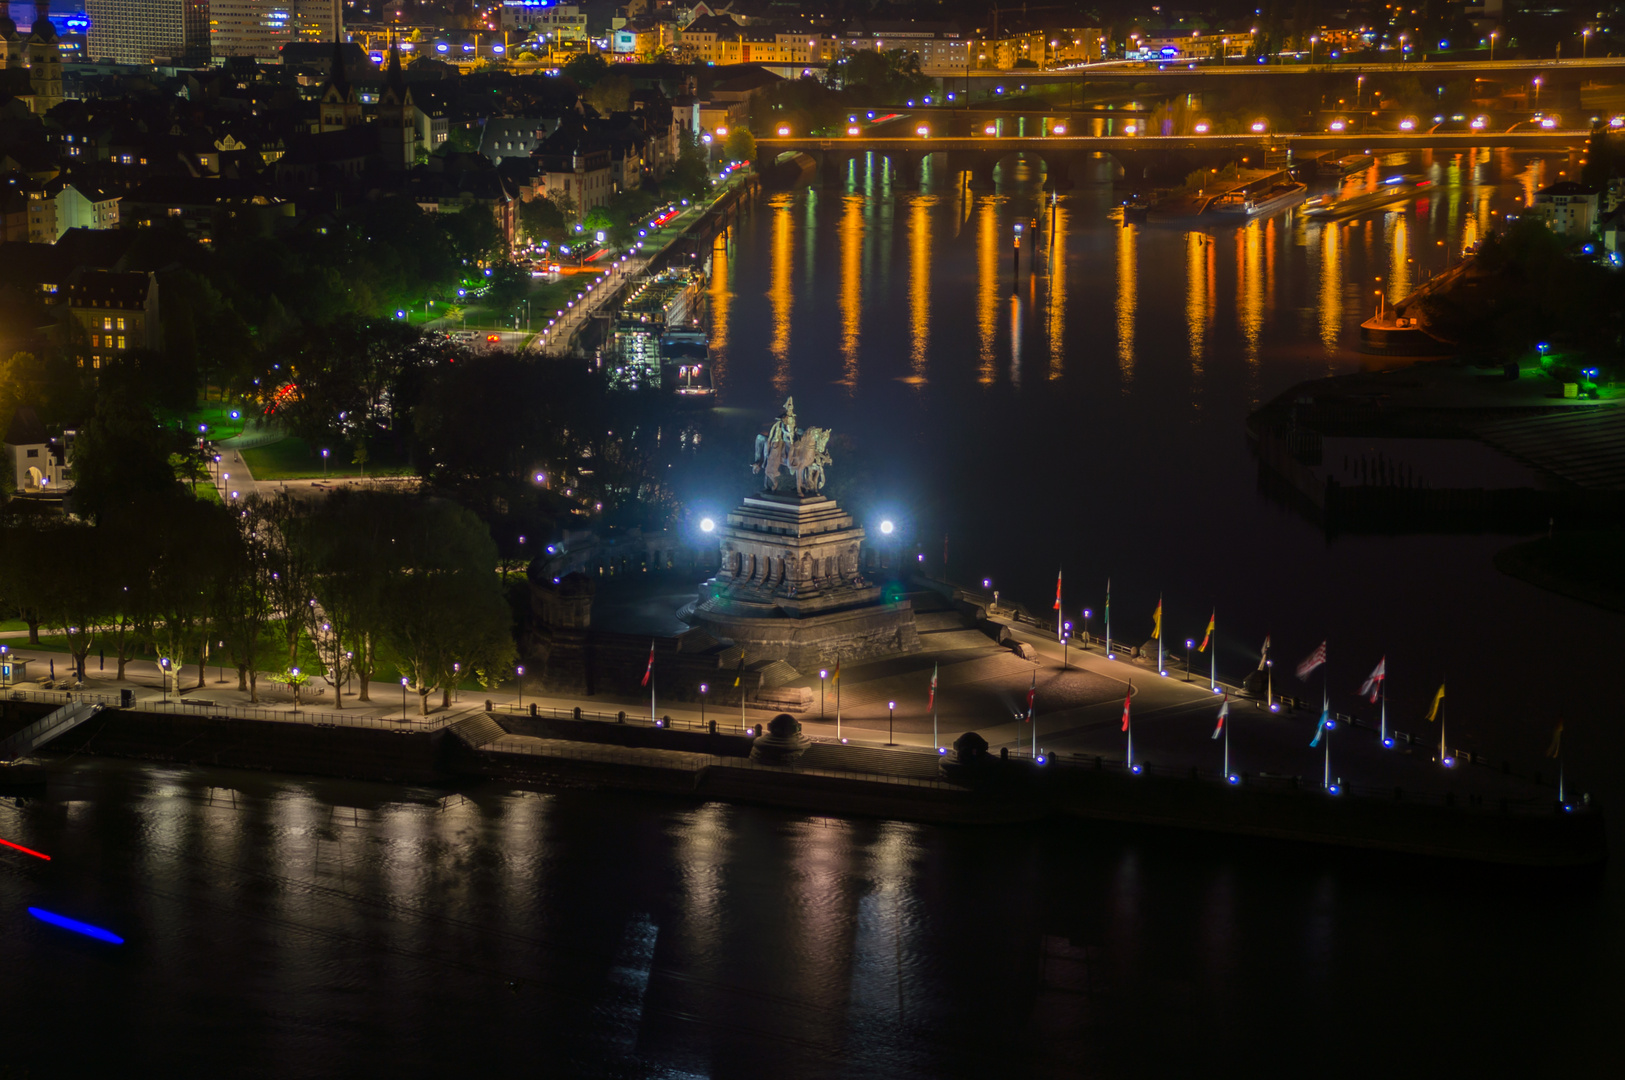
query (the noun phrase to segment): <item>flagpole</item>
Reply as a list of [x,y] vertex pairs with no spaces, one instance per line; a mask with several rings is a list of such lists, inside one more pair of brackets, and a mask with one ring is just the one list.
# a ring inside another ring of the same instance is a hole
[[1330,743],[1330,731],[1329,727],[1323,732],[1326,739],[1324,757],[1324,772],[1323,785],[1325,789],[1329,791],[1331,786],[1330,781],[1330,769],[1329,765]]
[[1212,651],[1210,655],[1210,690],[1217,691],[1216,672],[1216,617],[1211,620],[1215,627],[1209,645]]
[[1127,765],[1132,772],[1133,764],[1132,724],[1132,718],[1131,717],[1127,729]]
[[1229,717],[1226,715],[1226,723],[1224,729],[1224,762],[1223,775],[1227,780],[1230,774],[1229,765],[1229,742],[1230,728]]
[[1386,689],[1385,660],[1384,656],[1384,677],[1379,686],[1381,698],[1380,711],[1380,742],[1385,746],[1387,745],[1386,726]]
[[1055,604],[1057,624],[1057,643],[1062,642],[1062,633],[1063,617],[1061,599],[1061,591],[1062,573],[1058,568],[1057,587],[1057,594]]
[[1162,597],[1159,593],[1159,600],[1156,613],[1155,636],[1158,643],[1158,660],[1157,669],[1160,676],[1164,674],[1164,656],[1163,641],[1161,632],[1162,606]]
[[1108,578],[1106,593],[1106,600],[1104,612],[1105,634],[1105,653],[1108,659],[1112,656],[1111,639],[1110,614],[1110,579]]
[[[838,742],[845,742],[841,737],[841,683],[837,677],[837,732]],[[837,676],[838,674],[838,665],[837,667]]]

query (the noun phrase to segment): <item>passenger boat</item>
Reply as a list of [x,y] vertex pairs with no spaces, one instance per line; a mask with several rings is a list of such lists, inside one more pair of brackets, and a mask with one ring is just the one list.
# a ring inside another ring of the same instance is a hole
[[1270,215],[1304,199],[1308,190],[1305,184],[1293,181],[1281,181],[1262,191],[1230,194],[1218,201],[1213,208],[1216,212],[1242,214],[1250,218]]

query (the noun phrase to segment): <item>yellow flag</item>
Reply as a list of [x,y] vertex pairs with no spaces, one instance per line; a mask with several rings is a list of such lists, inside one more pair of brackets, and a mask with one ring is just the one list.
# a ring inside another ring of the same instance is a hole
[[1445,696],[1445,685],[1442,683],[1436,694],[1429,712],[1426,718],[1429,722],[1435,721]]
[[1158,640],[1160,637],[1162,614],[1162,600],[1160,596],[1154,615],[1154,628],[1151,637]]
[[840,675],[840,661],[838,660],[830,680],[832,682],[838,682]]

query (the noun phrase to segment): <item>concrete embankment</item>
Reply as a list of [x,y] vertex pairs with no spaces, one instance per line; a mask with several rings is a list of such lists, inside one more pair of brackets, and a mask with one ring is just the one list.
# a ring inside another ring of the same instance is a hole
[[[477,714],[437,731],[395,729],[383,721],[375,727],[343,727],[110,709],[51,744],[52,756],[65,752],[452,786],[480,777],[520,785],[588,785],[766,805],[811,813],[882,817],[938,824],[1013,824],[1060,816],[1517,865],[1556,867],[1596,864],[1606,856],[1602,817],[1594,808],[1547,805],[1456,805],[1445,796],[1399,791],[1332,794],[1264,778],[1240,777],[1234,785],[1212,777],[1131,773],[1120,763],[1093,759],[1044,765],[987,758],[974,769],[940,773],[936,754],[817,742],[791,767],[766,764],[750,759],[751,738],[709,730],[680,731],[646,725]],[[8,703],[8,720],[26,719],[43,707]]]

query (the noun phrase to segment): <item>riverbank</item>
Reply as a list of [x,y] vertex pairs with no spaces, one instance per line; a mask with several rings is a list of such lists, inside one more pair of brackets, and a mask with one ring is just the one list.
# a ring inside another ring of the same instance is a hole
[[[538,788],[586,785],[709,801],[741,802],[808,812],[962,826],[1017,825],[1062,817],[1532,867],[1579,866],[1602,862],[1606,850],[1601,813],[1582,802],[1557,803],[1532,790],[1525,799],[1339,785],[1328,791],[1291,777],[1167,767],[1080,754],[1041,756],[1035,761],[976,753],[974,743],[940,754],[820,741],[791,764],[772,764],[751,754],[756,735],[719,733],[714,721],[697,730],[677,730],[666,721],[611,721],[479,712],[436,730],[415,730],[382,720],[354,727],[109,708],[50,744],[46,759],[83,754],[459,788],[482,778]],[[51,702],[8,700],[8,727],[49,712]]]

